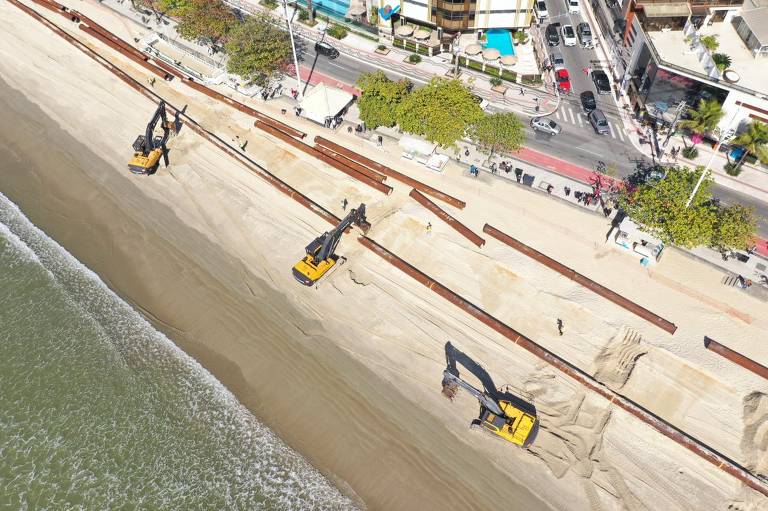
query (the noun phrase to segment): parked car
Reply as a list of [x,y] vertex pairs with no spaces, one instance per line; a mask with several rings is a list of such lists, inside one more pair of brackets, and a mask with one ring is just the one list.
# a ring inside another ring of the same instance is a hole
[[591,29],[587,22],[580,22],[577,27],[577,31],[580,42],[582,46],[587,47],[593,47],[593,41]]
[[560,42],[559,36],[557,28],[559,27],[559,23],[552,23],[547,26],[545,33],[547,42],[549,46],[559,46]]
[[339,57],[339,51],[335,48],[329,44],[321,41],[322,42],[316,42],[314,47],[317,54],[324,55],[332,59]]
[[475,100],[481,108],[482,110],[486,110],[487,109],[489,105],[489,101],[488,101],[480,96],[476,95],[473,96]]
[[604,71],[600,70],[594,70],[591,75],[597,91],[601,95],[605,94],[609,94],[611,91],[610,83],[607,75]]
[[555,135],[559,134],[562,130],[561,126],[560,126],[555,122],[553,120],[541,117],[535,117],[531,119],[530,125],[532,129],[537,132],[542,132],[546,133],[550,135]]
[[607,119],[601,110],[596,109],[589,113],[588,119],[593,128],[598,134],[603,135],[608,134],[610,131]]
[[546,2],[541,0],[535,2],[535,14],[537,19],[541,20],[548,17],[548,12]]
[[580,5],[579,0],[567,0],[568,6],[568,13],[571,14],[580,14]]
[[580,94],[580,98],[581,102],[584,112],[588,114],[597,108],[597,106],[594,94],[590,91],[586,91]]
[[553,69],[556,70],[565,69],[565,65],[564,60],[562,56],[559,52],[553,51],[550,56],[549,62]]
[[561,30],[562,32],[563,42],[564,46],[568,47],[571,46],[575,46],[577,43],[576,35],[572,25],[567,24],[562,26]]
[[563,94],[570,94],[571,90],[571,86],[570,77],[567,69],[561,69],[556,72],[556,78],[558,86],[558,90]]

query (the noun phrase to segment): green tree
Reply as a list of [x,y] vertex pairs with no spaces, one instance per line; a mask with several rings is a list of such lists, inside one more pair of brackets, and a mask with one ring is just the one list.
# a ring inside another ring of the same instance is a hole
[[754,210],[740,205],[727,206],[719,207],[717,213],[717,219],[714,226],[712,239],[710,245],[714,248],[723,251],[731,249],[747,249],[753,244],[753,240],[756,234],[756,222],[754,216]]
[[232,30],[224,49],[228,53],[227,70],[242,77],[251,83],[263,86],[276,76],[285,71],[289,65],[292,52],[289,34],[271,23],[265,13],[247,17],[245,21]]
[[495,114],[485,115],[469,129],[470,136],[473,140],[477,144],[484,149],[490,151],[491,155],[497,152],[510,153],[519,150],[525,142],[525,134],[523,125],[517,116],[513,113],[493,113]]
[[[190,4],[190,0],[156,0],[155,4],[157,9],[171,16],[178,16],[184,13],[188,9]],[[145,1],[147,0],[140,0]]]
[[361,120],[365,122],[367,126],[373,129],[379,126],[391,127],[397,124],[397,119],[396,115],[398,107],[411,91],[412,84],[406,80],[402,80],[395,82],[389,79],[382,70],[370,73],[365,73],[359,76],[356,85],[362,92],[358,102]]
[[700,42],[705,48],[711,52],[713,52],[717,50],[719,46],[719,42],[716,35],[708,35],[700,38]]
[[758,157],[761,162],[768,163],[768,147],[765,146],[768,144],[768,124],[758,121],[752,121],[749,125],[746,131],[738,136],[733,140],[733,144],[742,146],[745,150],[737,163],[737,168],[743,164],[747,155],[751,153]]
[[711,199],[711,177],[706,177],[689,207],[684,206],[699,177],[701,169],[695,171],[684,167],[679,169],[669,168],[666,178],[658,181],[647,182],[634,188],[627,186],[619,195],[619,201],[622,208],[632,220],[639,224],[648,232],[656,236],[666,243],[670,243],[688,248],[708,244],[712,238],[716,217],[716,206]]
[[688,248],[705,245],[721,250],[736,249],[743,249],[749,245],[756,232],[756,225],[752,211],[742,206],[722,206],[713,199],[711,192],[712,177],[705,178],[688,208],[684,207],[703,169],[700,167],[695,170],[684,168],[669,168],[665,178],[642,184],[636,187],[627,186],[619,193],[619,203],[628,216],[647,231],[665,242]]
[[407,132],[422,136],[428,140],[436,143],[443,147],[453,146],[455,142],[464,136],[468,127],[478,122],[484,114],[476,98],[466,86],[456,79],[451,80],[435,77],[425,86],[416,90],[406,97],[397,110],[397,118],[400,128]]
[[702,135],[710,132],[715,129],[724,115],[722,107],[716,99],[708,100],[702,99],[696,108],[689,111],[689,118],[681,121],[677,124],[681,127],[686,128],[697,134]]
[[177,28],[177,32],[186,39],[193,40],[203,38],[215,43],[225,36],[238,23],[230,8],[218,0],[188,0],[178,3],[176,15],[180,18]]

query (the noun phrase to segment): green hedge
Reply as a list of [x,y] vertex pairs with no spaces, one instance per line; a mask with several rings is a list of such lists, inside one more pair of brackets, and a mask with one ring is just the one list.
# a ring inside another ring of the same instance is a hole
[[[429,48],[423,45],[417,45],[411,42],[404,39],[395,39],[394,46],[419,54],[429,56]],[[398,40],[400,42],[398,45]]]
[[332,37],[339,40],[345,38],[348,34],[348,29],[341,25],[336,24],[332,24],[330,28],[327,29],[327,34]]
[[[511,82],[516,82],[517,74],[504,68],[499,75],[499,68],[494,66],[486,65],[484,71],[482,63],[470,59],[466,65],[465,63],[466,59],[460,59],[459,63],[460,67],[465,67],[482,72],[491,76],[498,77]],[[455,56],[453,61],[455,64]]]

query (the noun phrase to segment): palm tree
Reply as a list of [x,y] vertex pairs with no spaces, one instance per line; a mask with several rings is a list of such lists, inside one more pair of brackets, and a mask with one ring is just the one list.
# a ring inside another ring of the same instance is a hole
[[761,162],[768,163],[768,124],[758,121],[752,121],[745,132],[738,136],[733,140],[733,144],[743,147],[745,150],[736,164],[736,168],[740,167],[744,162],[747,155],[751,153],[758,157]]
[[679,126],[690,129],[694,134],[703,135],[715,129],[724,115],[724,112],[719,102],[715,99],[709,100],[702,99],[696,108],[689,111],[690,118],[679,122]]

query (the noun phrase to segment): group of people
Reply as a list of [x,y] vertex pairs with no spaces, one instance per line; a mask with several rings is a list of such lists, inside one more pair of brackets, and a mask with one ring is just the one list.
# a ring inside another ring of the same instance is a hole
[[326,117],[324,121],[324,126],[327,128],[334,130],[343,122],[343,118],[340,116],[336,116],[334,117]]
[[503,171],[507,174],[511,172],[513,167],[505,161],[503,161],[497,165],[496,163],[491,163],[490,168],[491,172],[494,174],[498,173],[499,169]]
[[273,98],[277,95],[282,91],[282,84],[278,84],[274,87],[267,87],[262,90],[261,94],[262,100],[266,101]]

